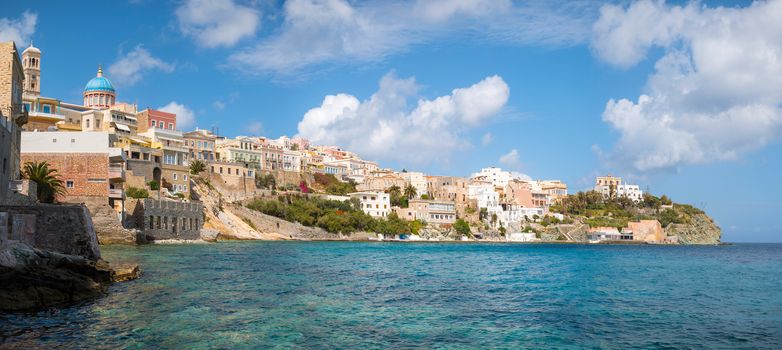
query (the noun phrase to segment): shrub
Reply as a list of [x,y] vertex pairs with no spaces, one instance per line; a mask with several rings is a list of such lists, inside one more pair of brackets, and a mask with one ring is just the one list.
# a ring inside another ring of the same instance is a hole
[[149,194],[147,190],[145,189],[138,188],[134,187],[131,186],[126,189],[125,192],[128,197],[138,199],[148,198]]
[[158,181],[154,180],[153,180],[149,182],[148,183],[149,188],[150,186],[150,190],[156,191],[160,189],[160,185]]
[[459,235],[471,237],[472,235],[470,227],[468,223],[462,219],[457,219],[453,226],[454,229]]

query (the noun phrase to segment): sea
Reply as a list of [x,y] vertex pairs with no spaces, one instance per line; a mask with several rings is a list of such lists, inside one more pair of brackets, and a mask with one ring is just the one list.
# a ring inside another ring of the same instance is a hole
[[139,280],[114,284],[105,296],[76,305],[29,314],[0,314],[0,348],[37,349],[547,349],[782,349],[782,244],[739,244],[710,246],[451,243],[316,242],[233,242],[210,244],[185,244],[101,247],[104,260],[138,263],[143,271]]

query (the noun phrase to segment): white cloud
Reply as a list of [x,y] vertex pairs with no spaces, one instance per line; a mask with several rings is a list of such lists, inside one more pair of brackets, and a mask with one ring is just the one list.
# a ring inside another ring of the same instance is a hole
[[255,122],[250,123],[245,130],[248,131],[251,136],[259,136],[262,134],[263,130],[263,124],[260,122]]
[[147,50],[140,45],[138,45],[130,52],[113,63],[108,68],[108,72],[111,79],[121,85],[130,86],[135,84],[143,78],[144,73],[154,70],[165,72],[172,72],[174,69],[174,65],[152,56]]
[[232,0],[188,0],[178,7],[175,12],[181,32],[194,38],[197,45],[208,48],[233,46],[240,40],[254,35],[260,23],[260,12],[251,7],[237,4]]
[[782,136],[782,6],[782,0],[755,3],[745,8],[708,8],[695,4],[684,7],[666,5],[662,2],[640,1],[627,7],[605,6],[594,28],[595,32],[592,44],[596,54],[608,62],[621,67],[628,67],[639,62],[652,47],[660,47],[664,51],[648,81],[644,93],[635,101],[627,99],[609,100],[602,118],[621,134],[613,150],[604,155],[618,166],[631,165],[635,170],[644,171],[733,159],[764,146]]
[[483,145],[488,145],[492,143],[493,139],[493,137],[491,133],[489,131],[482,136],[482,141],[481,141]]
[[33,34],[34,34],[37,21],[37,14],[27,11],[25,11],[19,19],[5,18],[0,18],[0,42],[7,41],[14,41],[18,48],[22,48],[27,47]]
[[159,110],[170,113],[176,114],[177,128],[180,130],[187,130],[195,126],[195,113],[190,109],[182,104],[177,103],[176,101],[172,101],[166,105],[158,108]]
[[521,164],[519,153],[517,149],[513,149],[507,153],[503,155],[499,158],[499,162],[508,167],[512,169],[516,169],[520,168]]
[[568,2],[564,4],[546,1],[515,5],[508,0],[422,0],[403,2],[349,2],[345,0],[290,0],[285,3],[282,15],[283,23],[276,32],[257,43],[232,54],[229,59],[231,63],[258,74],[291,74],[327,63],[352,63],[382,60],[389,55],[405,51],[413,46],[458,33],[483,41],[488,40],[527,44],[568,45],[586,40],[591,17],[597,13],[597,5],[589,2]]
[[315,144],[336,145],[356,151],[364,157],[379,160],[403,160],[407,162],[420,163],[434,160],[444,162],[457,150],[469,146],[462,135],[467,128],[479,124],[499,112],[507,102],[510,89],[500,76],[491,76],[467,88],[454,89],[450,95],[442,96],[432,100],[420,99],[411,111],[407,103],[416,95],[419,88],[413,78],[401,79],[390,73],[381,78],[379,90],[364,102],[349,94],[327,95],[320,106],[309,110],[298,124],[299,135],[309,139]]

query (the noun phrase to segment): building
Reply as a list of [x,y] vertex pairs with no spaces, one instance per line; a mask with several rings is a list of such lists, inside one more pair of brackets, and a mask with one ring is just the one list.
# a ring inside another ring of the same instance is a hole
[[384,191],[389,188],[395,186],[399,187],[400,191],[403,191],[406,184],[405,180],[397,174],[391,171],[383,170],[371,172],[370,176],[365,178],[363,183],[362,183],[357,186],[357,190],[362,191]]
[[206,130],[201,130],[197,129],[197,130],[183,134],[184,144],[185,148],[187,148],[189,152],[189,158],[192,160],[200,160],[206,162],[211,162],[216,160],[216,152],[215,148],[216,136]]
[[489,168],[484,168],[479,172],[472,175],[471,179],[478,180],[488,181],[496,187],[502,187],[506,186],[513,177],[510,172],[504,171],[500,168],[496,167],[487,167]]
[[106,203],[121,210],[120,202],[124,199],[123,183],[125,178],[124,167],[125,158],[121,149],[110,146],[114,143],[113,136],[106,132],[23,132],[22,137],[22,150],[21,154],[23,162],[47,162],[51,168],[56,169],[68,194],[57,199],[66,202],[80,202],[93,201]]
[[103,72],[102,67],[99,66],[96,76],[89,81],[86,85],[83,92],[83,106],[96,109],[106,109],[116,103],[116,92],[110,80],[103,76]]
[[403,208],[395,207],[394,210],[400,218],[407,220],[420,220],[428,223],[441,224],[453,224],[457,218],[455,204],[451,202],[447,202],[427,200],[414,199],[409,201],[409,208]]
[[283,149],[282,169],[289,172],[300,172],[302,168],[301,166],[302,162],[301,158],[301,154],[298,150],[285,149],[284,151]]
[[176,114],[147,108],[147,109],[137,113],[138,129],[138,133],[143,133],[152,128],[172,130],[177,130],[176,118]]
[[604,241],[629,241],[633,240],[633,233],[622,228],[621,232],[617,227],[597,227],[595,228],[590,228],[587,235],[588,241],[591,243],[596,243]]
[[413,186],[416,190],[417,197],[427,193],[427,182],[424,174],[420,172],[407,172],[403,171],[400,175],[407,185]]
[[28,122],[28,113],[23,107],[22,100],[24,76],[24,70],[14,42],[0,42],[0,161],[2,162],[0,172],[0,204],[8,197],[9,181],[20,179],[20,161],[21,137],[22,127]]
[[568,191],[567,184],[559,180],[543,180],[538,182],[541,191],[545,193],[548,197],[549,204],[555,204],[559,203],[568,196]]
[[640,202],[643,198],[643,193],[638,185],[633,185],[623,184],[617,187],[617,197],[625,197],[635,202]]
[[361,209],[367,214],[373,217],[377,217],[386,218],[391,211],[390,198],[389,194],[381,192],[357,192],[349,194],[351,198],[357,198],[359,201]]
[[641,220],[637,222],[628,222],[628,229],[632,234],[633,240],[640,241],[661,243],[666,241],[666,235],[661,227],[661,223],[657,220]]
[[622,184],[622,177],[616,177],[609,175],[602,177],[597,177],[595,184],[594,191],[601,193],[606,198],[615,197],[613,198],[625,197],[636,202],[643,200],[643,193],[638,185]]
[[278,170],[284,170],[284,151],[283,147],[273,143],[265,142],[260,144],[260,149],[263,155],[262,169],[267,171]]
[[230,162],[245,163],[248,167],[260,170],[262,169],[263,155],[260,143],[252,138],[246,137],[239,137],[235,139],[216,139],[216,159],[225,162]]
[[183,133],[174,129],[152,127],[145,132],[138,135],[151,139],[151,147],[163,150],[163,155],[161,165],[162,170],[160,186],[175,194],[182,193],[186,199],[190,198],[189,169],[187,165],[189,161],[189,150],[184,147]]

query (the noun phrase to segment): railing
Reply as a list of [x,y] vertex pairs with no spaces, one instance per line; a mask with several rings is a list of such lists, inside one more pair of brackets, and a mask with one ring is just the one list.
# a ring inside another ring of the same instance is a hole
[[121,189],[109,189],[109,198],[113,198],[120,199],[124,198],[124,191]]
[[124,170],[122,166],[116,165],[110,165],[108,169],[108,176],[111,180],[112,179],[124,178]]

